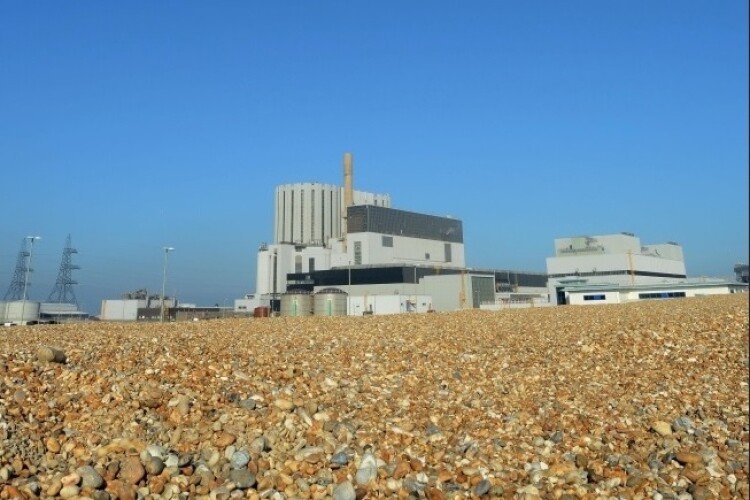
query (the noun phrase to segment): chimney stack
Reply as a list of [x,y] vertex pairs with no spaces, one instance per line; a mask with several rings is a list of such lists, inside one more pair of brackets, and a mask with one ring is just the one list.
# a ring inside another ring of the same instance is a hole
[[353,182],[352,175],[353,177],[352,166],[352,154],[348,152],[344,154],[343,162],[344,172],[344,203],[345,207],[349,207],[353,205]]
[[352,157],[351,153],[345,152],[343,159],[344,181],[344,201],[342,209],[343,214],[343,228],[342,232],[344,244],[344,248],[346,248],[346,241],[348,230],[348,213],[347,208],[353,205]]

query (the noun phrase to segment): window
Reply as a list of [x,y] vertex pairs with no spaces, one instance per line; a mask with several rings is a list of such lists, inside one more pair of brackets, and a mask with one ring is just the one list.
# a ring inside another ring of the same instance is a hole
[[382,238],[382,246],[385,247],[393,247],[393,237],[391,236],[387,236],[383,235]]
[[430,253],[425,253],[425,260],[430,260]]
[[355,241],[354,244],[354,261],[355,265],[361,265],[362,263],[362,245],[361,241]]
[[444,247],[444,251],[445,259],[444,257],[445,262],[452,262],[452,248],[450,243],[445,243]]
[[309,268],[309,272],[312,273],[315,271],[315,259],[313,258],[309,258],[309,264],[308,262]]
[[606,298],[607,297],[603,294],[598,294],[594,295],[584,295],[583,297],[584,301],[596,301],[605,300]]
[[302,259],[301,255],[297,255],[296,257],[295,255],[295,272],[297,273],[301,273],[302,271]]
[[677,298],[682,298],[686,297],[686,292],[652,292],[650,293],[639,293],[639,299],[654,299]]

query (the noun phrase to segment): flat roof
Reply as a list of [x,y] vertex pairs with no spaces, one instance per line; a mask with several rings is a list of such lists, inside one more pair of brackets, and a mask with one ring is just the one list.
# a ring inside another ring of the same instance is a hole
[[615,290],[619,291],[638,290],[652,290],[673,289],[696,288],[732,287],[739,288],[747,288],[748,284],[723,280],[712,280],[708,281],[693,280],[689,281],[662,283],[638,284],[593,283],[587,284],[573,284],[564,286],[564,290],[570,292],[581,292],[592,291]]

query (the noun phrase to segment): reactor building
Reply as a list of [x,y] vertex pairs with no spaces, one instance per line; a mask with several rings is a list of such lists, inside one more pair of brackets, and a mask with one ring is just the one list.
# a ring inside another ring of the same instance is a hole
[[392,208],[390,195],[360,191],[353,189],[353,162],[351,154],[345,153],[343,160],[343,186],[317,183],[297,183],[280,185],[275,189],[273,243],[260,245],[257,256],[256,292],[235,302],[235,310],[243,311],[269,302],[273,310],[283,309],[285,301],[293,305],[292,315],[312,313],[316,294],[325,293],[335,304],[342,293],[347,295],[346,314],[378,314],[452,310],[496,303],[499,295],[546,296],[546,274],[498,270],[481,270],[466,268],[462,221],[453,217],[424,214]]

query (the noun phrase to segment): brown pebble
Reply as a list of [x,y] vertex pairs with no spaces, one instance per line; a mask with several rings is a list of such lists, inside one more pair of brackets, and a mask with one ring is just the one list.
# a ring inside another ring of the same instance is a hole
[[411,472],[411,467],[409,462],[405,461],[400,461],[396,466],[393,473],[393,479],[401,479]]
[[425,490],[425,494],[428,500],[443,500],[446,498],[444,493],[440,490],[434,487],[429,487]]
[[67,361],[67,357],[63,351],[56,348],[44,346],[45,347],[40,347],[37,351],[37,357],[40,361],[49,362],[60,363],[64,363]]
[[221,432],[215,435],[214,444],[219,448],[225,448],[232,444],[237,440],[236,436],[230,433],[225,432]]
[[45,443],[47,450],[51,452],[52,453],[57,453],[60,451],[61,447],[59,442],[56,438],[52,437],[49,437],[46,441]]
[[685,464],[696,464],[702,462],[702,458],[699,454],[691,452],[678,452],[675,456],[675,460],[680,463],[684,465]]
[[106,489],[112,496],[121,500],[135,500],[137,495],[137,490],[135,486],[130,484],[123,483],[123,481],[115,480],[108,483]]
[[145,475],[145,470],[138,456],[128,456],[120,462],[120,467],[118,475],[118,479],[119,479],[128,484],[137,484]]

